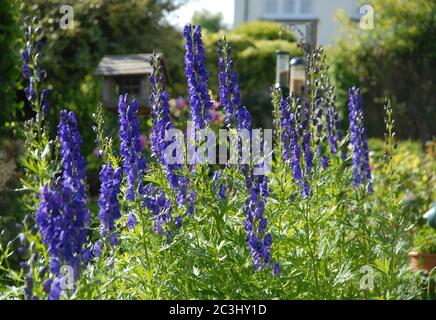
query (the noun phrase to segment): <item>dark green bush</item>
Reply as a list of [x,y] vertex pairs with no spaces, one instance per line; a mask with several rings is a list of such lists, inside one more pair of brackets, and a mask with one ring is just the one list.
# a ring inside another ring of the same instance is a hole
[[368,131],[371,136],[382,136],[384,130],[383,115],[383,104],[385,97],[391,98],[396,116],[399,137],[426,140],[436,135],[436,97],[435,93],[436,87],[436,2],[432,0],[416,0],[412,1],[390,0],[372,0],[364,2],[373,6],[375,14],[375,28],[371,30],[362,30],[357,23],[344,16],[341,19],[347,31],[329,54],[332,71],[338,90],[339,105],[343,107],[346,115],[347,95],[347,89],[352,84],[362,87]]
[[[302,55],[301,51],[297,46],[296,40],[294,34],[290,31],[281,27],[280,24],[273,22],[257,21],[240,25],[240,26],[229,32],[227,36],[232,45],[235,58],[235,65],[239,75],[242,102],[252,113],[254,125],[271,128],[272,124],[270,114],[271,114],[270,89],[275,80],[276,50],[289,52],[291,56],[297,56]],[[211,82],[210,89],[218,88],[218,79],[216,42],[223,35],[219,33],[209,33],[205,32],[205,39],[207,54],[207,62],[211,77]],[[214,94],[219,94],[215,90]]]
[[[164,53],[170,79],[177,83],[182,82],[184,75],[179,62],[183,60],[183,45],[179,35],[180,31],[171,26],[165,18],[165,14],[174,10],[182,1],[137,0],[117,1],[112,0],[104,1],[95,0],[89,1],[77,1],[71,4],[74,10],[74,28],[65,30],[61,29],[59,23],[63,14],[59,13],[60,7],[66,3],[61,0],[34,0],[22,4],[23,15],[39,15],[44,31],[44,41],[46,45],[43,50],[45,57],[43,64],[48,74],[48,82],[51,86],[52,124],[58,123],[60,110],[67,107],[75,112],[81,126],[84,142],[83,153],[87,155],[93,152],[95,136],[90,128],[84,125],[92,122],[91,116],[101,98],[101,79],[93,75],[98,63],[104,55],[117,54],[128,54],[158,51]],[[180,88],[175,85],[174,90],[183,91],[184,87]]]
[[16,101],[16,87],[20,70],[19,66],[18,41],[20,34],[17,22],[18,10],[16,0],[0,0],[0,87],[0,95],[1,99],[0,110],[0,145],[3,137],[8,136],[10,137],[16,134],[16,113],[19,107]]

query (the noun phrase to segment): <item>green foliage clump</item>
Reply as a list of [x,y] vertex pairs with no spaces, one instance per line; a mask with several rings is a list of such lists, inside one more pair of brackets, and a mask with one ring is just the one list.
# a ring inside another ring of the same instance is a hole
[[420,253],[436,253],[436,231],[430,227],[426,225],[426,226],[422,227],[416,235],[413,242],[416,251]]
[[268,21],[258,21],[254,22],[244,23],[235,28],[232,33],[238,35],[242,35],[248,38],[260,40],[275,40],[280,39],[292,42],[296,41],[295,35],[286,28],[277,23]]
[[200,11],[195,11],[192,18],[192,23],[196,25],[201,25],[203,29],[207,30],[211,32],[217,32],[221,30],[225,30],[226,28],[223,21],[224,17],[222,13],[221,12],[217,13],[213,13],[205,9],[204,9]]
[[[227,38],[232,45],[233,49],[235,62],[238,66],[238,70],[242,102],[251,111],[253,118],[254,126],[272,127],[270,96],[269,88],[275,80],[276,50],[289,52],[291,56],[302,56],[302,51],[297,45],[295,35],[289,30],[274,22],[257,21],[243,24],[235,28],[227,34]],[[215,33],[205,32],[204,39],[205,39],[207,55],[207,64],[211,76],[210,78],[212,86],[216,87],[218,83],[217,56],[216,49],[214,45],[223,34]]]
[[363,2],[374,7],[374,29],[364,30],[359,27],[359,23],[352,21],[344,15],[340,16],[345,32],[339,42],[335,44],[330,53],[330,61],[337,89],[340,105],[346,106],[348,88],[351,83],[366,88],[362,91],[368,117],[368,133],[372,136],[382,136],[384,131],[382,122],[383,110],[379,107],[383,101],[384,97],[389,96],[396,107],[396,115],[399,138],[405,138],[427,140],[436,135],[435,125],[436,117],[434,110],[436,103],[436,97],[434,93],[436,86],[436,34],[435,30],[436,20],[436,2],[432,0],[403,1],[399,0],[372,0]]
[[0,117],[1,121],[0,128],[0,145],[3,137],[7,136],[12,137],[17,135],[17,129],[16,116],[21,106],[16,102],[16,90],[18,78],[20,71],[19,64],[20,58],[18,52],[20,32],[17,21],[18,13],[17,5],[19,1],[13,0],[0,0],[0,53],[0,96],[2,100],[0,107]]

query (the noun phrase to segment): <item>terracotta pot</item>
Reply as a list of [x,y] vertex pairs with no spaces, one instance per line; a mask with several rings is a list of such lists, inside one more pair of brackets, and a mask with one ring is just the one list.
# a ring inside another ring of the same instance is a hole
[[429,272],[434,268],[436,267],[436,253],[425,253],[411,252],[407,255],[409,255],[411,263],[411,269],[414,270],[424,270],[428,272]]

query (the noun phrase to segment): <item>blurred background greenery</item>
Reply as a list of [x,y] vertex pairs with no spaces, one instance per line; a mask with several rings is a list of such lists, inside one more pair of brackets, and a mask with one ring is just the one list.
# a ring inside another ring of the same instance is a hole
[[405,139],[431,140],[436,134],[436,0],[415,0],[411,1],[391,0],[369,0],[364,2],[373,6],[375,13],[375,28],[371,30],[361,30],[358,25],[343,14],[338,15],[344,29],[339,40],[328,53],[329,61],[332,67],[332,75],[336,83],[339,105],[344,108],[347,102],[347,90],[350,85],[355,84],[361,87],[365,106],[365,118],[369,135],[375,137],[381,137],[384,131],[383,118],[383,104],[386,97],[390,98],[394,107],[394,111],[399,137]]
[[[172,97],[186,97],[186,88],[183,65],[184,50],[180,27],[174,26],[168,18],[172,12],[190,0],[128,0],[124,1],[102,0],[77,1],[74,5],[74,28],[69,30],[59,29],[59,7],[63,4],[63,0],[35,0],[23,2],[16,0],[0,0],[0,73],[0,93],[2,98],[0,137],[20,137],[19,123],[30,115],[23,99],[19,52],[24,40],[20,29],[24,15],[39,15],[44,29],[44,65],[48,72],[51,90],[52,116],[55,123],[59,108],[68,107],[76,112],[83,129],[87,128],[96,105],[101,98],[101,80],[93,74],[98,63],[104,55],[159,51],[164,53],[171,82],[169,88]],[[360,29],[357,24],[344,14],[339,16],[344,31],[338,41],[329,48],[328,57],[337,91],[339,106],[346,117],[348,86],[361,85],[365,104],[369,136],[381,137],[384,131],[382,106],[386,96],[393,100],[399,138],[428,140],[435,136],[436,111],[435,79],[436,68],[436,2],[431,0],[402,1],[398,0],[371,0],[364,2],[374,6],[376,14],[376,27],[368,33]],[[252,111],[256,125],[268,125],[271,111],[269,100],[269,90],[275,78],[275,50],[284,50],[290,52],[292,56],[301,55],[294,35],[287,29],[273,22],[260,21],[243,24],[231,30],[224,24],[222,14],[203,11],[193,13],[192,22],[203,25],[207,54],[207,62],[210,73],[210,87],[216,95],[217,91],[216,39],[226,33],[233,45],[236,65],[239,72],[243,103]],[[89,155],[93,149],[92,130],[82,130],[85,142],[84,152]]]

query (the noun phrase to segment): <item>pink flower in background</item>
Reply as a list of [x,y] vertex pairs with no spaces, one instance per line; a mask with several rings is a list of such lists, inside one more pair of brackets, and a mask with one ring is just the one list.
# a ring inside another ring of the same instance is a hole
[[222,121],[222,117],[221,113],[216,111],[212,111],[211,116],[211,118],[212,122],[217,123],[221,122]]
[[220,102],[215,100],[212,100],[212,110],[216,111],[216,109],[217,111],[220,105]]
[[184,110],[187,106],[185,99],[183,97],[179,97],[175,100],[176,108],[179,110]]
[[145,134],[141,134],[139,138],[141,147],[141,151],[144,151],[146,148],[148,144],[148,139],[146,135]]

